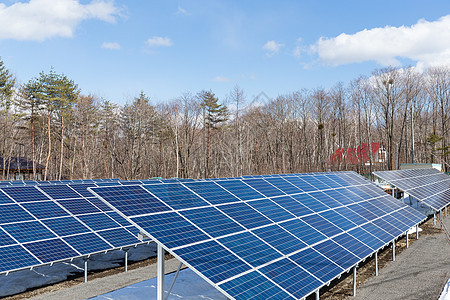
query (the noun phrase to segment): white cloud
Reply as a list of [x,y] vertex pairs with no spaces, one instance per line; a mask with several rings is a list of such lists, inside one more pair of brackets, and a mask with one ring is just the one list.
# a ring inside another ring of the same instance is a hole
[[230,82],[233,80],[227,77],[221,76],[217,76],[212,79],[213,82]]
[[262,49],[266,51],[266,55],[270,57],[278,53],[282,46],[283,48],[284,44],[278,43],[273,40],[270,40],[263,45]]
[[153,37],[148,39],[146,42],[146,44],[150,47],[168,47],[173,45],[173,44],[170,38],[166,37],[153,36]]
[[10,39],[23,40],[42,41],[54,37],[72,37],[76,28],[83,20],[92,19],[97,19],[108,22],[115,22],[116,17],[120,15],[120,9],[115,6],[113,2],[109,1],[96,0],[86,4],[79,3],[79,0],[31,0],[25,3],[20,2],[7,6],[0,2],[0,39]]
[[343,33],[334,38],[320,38],[318,42],[310,48],[318,55],[320,60],[328,64],[337,65],[368,61],[375,61],[383,66],[392,65],[396,66],[400,65],[399,59],[403,58],[417,61],[417,65],[423,67],[438,64],[450,64],[450,14],[432,22],[424,20],[419,20],[415,25],[396,27],[388,26],[381,28],[366,29],[354,34],[347,34]]
[[121,49],[121,45],[119,43],[113,42],[104,42],[101,47],[105,49],[114,50],[119,50]]

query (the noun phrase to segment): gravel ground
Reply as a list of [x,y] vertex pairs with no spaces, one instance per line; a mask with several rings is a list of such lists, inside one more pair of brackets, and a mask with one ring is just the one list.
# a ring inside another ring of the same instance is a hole
[[[357,288],[357,296],[350,298],[355,300],[408,299],[419,299],[423,300],[428,299],[438,299],[446,282],[450,277],[450,245],[444,233],[441,231],[437,234],[429,234],[425,231],[418,240],[400,255],[396,256],[396,261],[387,263],[386,266],[379,271],[379,276],[370,277],[364,284]],[[450,217],[445,217],[444,222],[447,228],[450,228]],[[424,227],[432,225],[433,220],[431,218]],[[429,231],[433,231],[432,227]]]

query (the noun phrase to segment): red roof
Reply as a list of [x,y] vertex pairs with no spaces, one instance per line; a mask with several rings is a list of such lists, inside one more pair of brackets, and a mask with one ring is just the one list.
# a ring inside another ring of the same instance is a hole
[[[333,164],[344,163],[344,157],[347,164],[354,164],[365,163],[369,161],[369,147],[367,143],[363,143],[355,148],[350,148],[346,150],[341,148],[336,150],[330,157],[330,162]],[[380,148],[380,143],[371,143],[371,149],[372,157],[377,153]]]

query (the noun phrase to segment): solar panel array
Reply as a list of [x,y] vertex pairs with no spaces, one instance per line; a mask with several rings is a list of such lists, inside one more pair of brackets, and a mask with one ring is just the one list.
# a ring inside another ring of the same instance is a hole
[[397,187],[436,211],[438,211],[447,206],[450,202],[450,176],[447,175],[433,168],[427,169],[411,169],[388,171],[384,171],[372,172],[377,176],[396,187]]
[[86,183],[17,186],[0,188],[0,274],[12,271],[101,252],[142,243],[137,238],[137,229],[125,219],[111,209],[87,190],[88,187],[96,187],[97,183]]
[[408,206],[393,199],[372,183],[352,172],[297,175],[277,175],[248,179],[236,179],[201,181],[184,183],[92,188],[91,190],[133,223],[144,233],[161,244],[172,254],[228,297],[235,299],[300,299],[315,291],[406,232],[410,228],[424,220],[425,216]]

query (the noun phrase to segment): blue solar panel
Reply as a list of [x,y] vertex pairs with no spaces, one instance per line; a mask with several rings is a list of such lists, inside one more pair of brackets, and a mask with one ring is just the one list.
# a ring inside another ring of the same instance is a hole
[[219,209],[228,215],[236,221],[243,226],[248,229],[265,225],[272,223],[269,219],[248,205],[244,203],[236,203],[232,204],[228,204],[219,206],[218,209]]
[[64,216],[68,216],[69,214],[62,208],[54,202],[52,201],[45,201],[43,202],[31,202],[25,203],[24,202],[23,207],[39,219],[54,218]]
[[118,224],[107,215],[103,213],[96,213],[98,214],[93,214],[83,215],[78,217],[81,221],[91,228],[96,231],[106,229],[114,228],[118,227]]
[[308,208],[312,210],[317,213],[318,212],[326,210],[331,208],[321,202],[315,198],[314,198],[309,194],[299,194],[297,195],[292,195],[293,198]]
[[15,202],[13,201],[6,195],[1,191],[3,190],[0,190],[0,204],[11,203]]
[[280,177],[281,178],[265,178],[265,180],[280,190],[287,194],[292,194],[299,193],[303,192],[303,191],[286,180]]
[[321,254],[317,251],[311,248],[308,248],[296,254],[295,254],[290,257],[293,261],[304,268],[309,272],[322,281],[327,282],[333,279],[345,270],[329,259]]
[[65,236],[82,233],[90,231],[91,230],[76,219],[72,217],[64,217],[62,218],[55,218],[51,219],[43,220],[43,223],[47,226],[53,231],[60,236]]
[[96,187],[96,184],[92,183],[84,183],[80,184],[71,184],[70,187],[84,197],[92,197],[92,193],[90,193],[87,189],[90,187]]
[[217,283],[246,271],[250,270],[250,267],[243,261],[215,241],[210,241],[205,243],[190,246],[174,251],[176,255],[187,261],[201,273],[213,282]]
[[217,240],[219,242],[232,251],[245,261],[254,267],[257,267],[264,264],[281,257],[281,254],[272,248],[267,244],[253,235],[249,232],[244,232],[238,234],[225,237]]
[[285,292],[280,287],[269,281],[263,275],[256,271],[254,271],[226,282],[219,286],[228,293],[234,295],[234,298],[238,300],[265,299],[269,300],[274,299],[295,299]]
[[23,209],[17,205],[12,204],[8,204],[6,205],[0,205],[0,224],[7,223],[16,222],[20,222],[24,221],[33,220],[34,218],[28,213]]
[[100,210],[86,200],[84,199],[70,199],[68,200],[60,200],[56,202],[62,205],[62,206],[73,214],[75,215],[82,214],[86,214],[91,213],[100,212]]
[[25,244],[23,245],[44,263],[52,262],[78,256],[80,255],[76,252],[60,239],[53,239],[51,240],[47,240]]
[[15,246],[4,247],[0,247],[0,272],[4,272],[25,267],[27,267],[41,264],[42,263],[35,258],[27,251],[23,247],[19,245],[13,245]]
[[274,262],[260,269],[261,273],[265,275],[270,278],[281,287],[290,293],[296,298],[299,299],[313,292],[317,287],[322,285],[322,282],[289,259],[286,258],[281,260]]
[[331,239],[333,240],[333,241],[345,248],[352,253],[353,253],[361,259],[363,259],[373,253],[373,249],[372,249],[367,245],[360,241],[354,237],[347,233],[343,233]]
[[167,211],[171,209],[153,196],[148,193],[140,186],[117,186],[113,188],[96,188],[95,191],[100,197],[109,199],[109,203],[122,211],[126,215],[132,215],[149,213],[154,212]]
[[17,244],[11,237],[2,230],[0,228],[0,246],[5,246],[10,245]]
[[163,184],[159,185],[145,185],[144,188],[151,192],[154,195],[174,209],[181,209],[197,207],[203,206],[207,206],[209,204],[203,200],[199,197],[192,193],[185,187],[179,184]]
[[76,235],[62,238],[67,242],[73,247],[81,254],[88,254],[98,252],[106,249],[113,248],[103,240],[93,233],[85,233],[87,234]]
[[7,188],[1,189],[13,199],[18,202],[40,201],[41,200],[48,200],[50,199],[41,192],[34,187],[30,187],[20,186],[22,187]]
[[51,232],[47,228],[37,221],[30,222],[26,222],[10,224],[3,225],[2,228],[17,240],[22,243],[39,240],[46,239],[55,238],[56,236]]
[[257,236],[265,241],[273,247],[285,255],[295,252],[308,246],[299,239],[278,225],[270,225],[270,226],[257,229],[251,231]]
[[279,224],[282,227],[295,236],[299,238],[304,242],[309,245],[311,245],[323,240],[327,237],[314,228],[301,220],[296,219],[290,221]]
[[165,213],[165,214],[145,216],[133,219],[139,226],[166,245],[171,248],[208,239],[209,238],[205,234],[179,215],[175,213]]
[[239,232],[245,230],[245,228],[241,226],[220,211],[213,207],[207,207],[196,209],[183,211],[179,212],[187,219],[203,229],[207,233],[214,237],[217,237],[233,233]]
[[289,212],[297,217],[306,215],[314,213],[314,211],[309,208],[305,205],[296,200],[290,196],[283,196],[281,197],[271,198],[271,200],[279,205]]
[[216,183],[224,188],[230,192],[234,195],[236,195],[239,199],[243,200],[247,200],[264,198],[264,196],[263,195],[239,180],[232,180],[228,181],[217,181]]
[[359,262],[361,259],[350,252],[332,240],[328,240],[324,242],[314,246],[313,248],[340,267],[345,270],[350,268]]
[[62,199],[79,198],[82,196],[73,190],[67,185],[49,185],[47,186],[39,186],[39,188],[52,198],[55,199]]
[[213,182],[195,182],[194,184],[190,183],[185,183],[184,185],[192,190],[200,196],[207,199],[209,203],[216,204],[227,203],[240,201],[239,199],[215,183]]
[[136,236],[135,236],[127,230],[124,228],[118,228],[114,229],[106,230],[102,231],[98,231],[98,234],[105,239],[115,247],[123,247],[123,246],[136,244]]
[[288,181],[301,190],[307,192],[319,190],[317,188],[308,183],[304,180],[298,177],[285,177],[284,179]]
[[280,206],[268,199],[263,199],[261,200],[249,201],[246,203],[270,219],[275,222],[278,222],[294,218],[295,216]]

